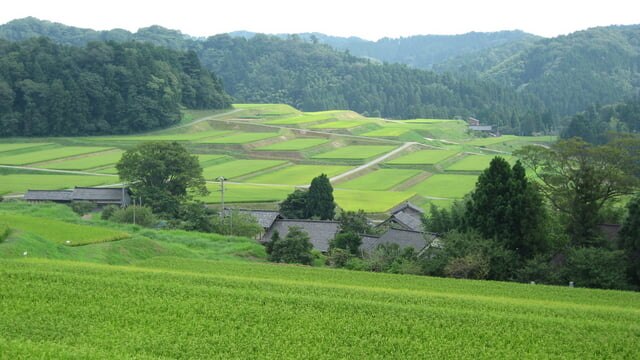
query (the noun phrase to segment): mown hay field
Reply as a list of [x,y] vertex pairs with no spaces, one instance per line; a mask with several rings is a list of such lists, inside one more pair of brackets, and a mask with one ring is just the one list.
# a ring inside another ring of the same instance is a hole
[[420,174],[422,172],[418,170],[390,169],[380,169],[356,178],[352,180],[334,186],[337,188],[363,190],[387,190]]
[[282,359],[391,358],[403,359],[448,358],[636,358],[640,350],[640,293],[593,290],[483,281],[473,281],[347,271],[243,262],[193,260],[159,257],[130,266],[122,266],[40,259],[0,260],[0,318],[0,348],[6,358],[278,358]]

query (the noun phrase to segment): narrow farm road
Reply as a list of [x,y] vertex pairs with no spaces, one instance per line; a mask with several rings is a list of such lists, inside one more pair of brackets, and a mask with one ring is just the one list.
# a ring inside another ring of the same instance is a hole
[[422,144],[415,142],[408,142],[394,150],[364,164],[346,172],[335,176],[329,179],[332,183],[343,178],[351,175],[366,169],[383,161],[400,152],[405,150],[409,147],[415,145],[422,146]]

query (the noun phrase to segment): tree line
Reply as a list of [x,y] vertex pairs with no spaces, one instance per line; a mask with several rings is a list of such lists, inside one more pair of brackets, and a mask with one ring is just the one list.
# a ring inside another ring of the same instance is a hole
[[19,42],[0,41],[0,136],[40,136],[114,134],[122,134],[144,131],[171,125],[181,121],[181,106],[197,109],[225,108],[230,105],[230,97],[225,93],[219,80],[202,66],[194,52],[179,52],[143,43],[92,42],[81,48],[61,45],[45,38],[35,38]]

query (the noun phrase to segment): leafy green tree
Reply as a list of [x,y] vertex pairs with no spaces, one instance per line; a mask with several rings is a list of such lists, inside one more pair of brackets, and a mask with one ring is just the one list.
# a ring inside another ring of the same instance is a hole
[[315,217],[319,218],[321,220],[330,220],[334,218],[335,214],[335,205],[333,194],[333,188],[326,174],[322,174],[319,176],[314,178],[311,183],[307,194],[306,207],[306,217],[310,218]]
[[237,210],[233,210],[223,217],[215,216],[212,219],[214,229],[213,232],[229,235],[249,237],[253,237],[262,232],[262,228],[254,217],[249,214],[238,212]]
[[307,191],[297,189],[292,193],[290,193],[285,200],[280,203],[279,207],[279,211],[281,215],[285,218],[292,219],[302,219],[306,218],[307,204]]
[[269,260],[275,262],[294,263],[298,263],[306,265],[311,265],[313,261],[312,246],[308,234],[299,227],[294,226],[289,228],[288,232],[284,239],[280,238],[279,233],[277,237],[275,232],[270,244],[267,245],[266,249],[269,256]]
[[636,195],[627,205],[628,212],[627,216],[619,233],[620,248],[625,251],[630,275],[637,286],[640,286],[640,195]]
[[145,227],[150,227],[154,225],[157,221],[156,217],[154,216],[152,211],[149,207],[143,206],[130,206],[126,208],[119,209],[113,212],[109,218],[109,222],[110,221],[121,223],[134,224],[139,225]]
[[152,208],[154,212],[174,217],[178,214],[181,205],[187,201],[194,195],[206,195],[208,192],[202,170],[197,157],[189,154],[185,148],[176,142],[147,142],[125,152],[116,166],[121,180],[128,183],[134,193],[142,198],[143,202]]
[[628,148],[611,144],[595,146],[576,138],[558,141],[549,148],[537,146],[526,146],[515,153],[527,167],[531,169],[540,180],[540,186],[542,193],[556,210],[564,217],[567,231],[573,246],[596,246],[601,244],[598,222],[600,210],[610,202],[624,195],[631,194],[639,181],[635,176],[638,166],[638,154],[630,152]]
[[339,224],[339,231],[342,233],[367,234],[373,234],[373,229],[364,211],[361,209],[357,211],[342,211],[338,217]]
[[349,232],[339,232],[330,242],[330,249],[342,249],[347,250],[350,254],[355,255],[359,255],[359,248],[362,243],[362,239],[357,233]]
[[614,251],[602,248],[590,247],[583,248],[574,248],[569,251],[565,265],[561,270],[561,276],[565,283],[572,281],[579,287],[601,288],[608,289],[629,289],[629,284],[626,269],[625,255],[623,251]]

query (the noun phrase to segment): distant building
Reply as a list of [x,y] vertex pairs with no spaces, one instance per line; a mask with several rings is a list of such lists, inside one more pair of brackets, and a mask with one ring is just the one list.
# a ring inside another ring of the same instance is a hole
[[380,235],[362,235],[362,243],[360,250],[365,253],[369,253],[375,250],[379,245],[386,244],[396,244],[401,248],[409,247],[414,249],[416,253],[421,253],[429,244],[425,238],[425,234],[420,231],[407,230],[401,229],[389,228],[387,231]]
[[472,117],[469,117],[467,121],[469,130],[473,131],[489,133],[499,136],[499,133],[495,132],[495,133],[492,125],[481,125],[481,121],[477,119]]
[[385,228],[392,228],[416,231],[422,231],[422,217],[424,213],[423,209],[414,205],[409,202],[405,202],[391,210],[390,217],[378,225],[376,227]]
[[476,119],[472,117],[469,117],[468,120],[468,125],[471,126],[479,126],[480,124],[480,120]]
[[339,222],[335,221],[309,220],[297,219],[277,219],[264,235],[261,240],[262,244],[268,242],[276,231],[279,233],[280,238],[284,238],[288,233],[290,227],[298,226],[309,235],[310,241],[314,249],[318,250],[325,253],[329,251],[329,243],[339,231]]
[[84,187],[77,187],[72,190],[28,190],[22,199],[31,202],[45,202],[68,203],[76,201],[86,201],[94,203],[99,207],[110,205],[117,205],[123,207],[131,205],[131,196],[128,188],[106,188]]

